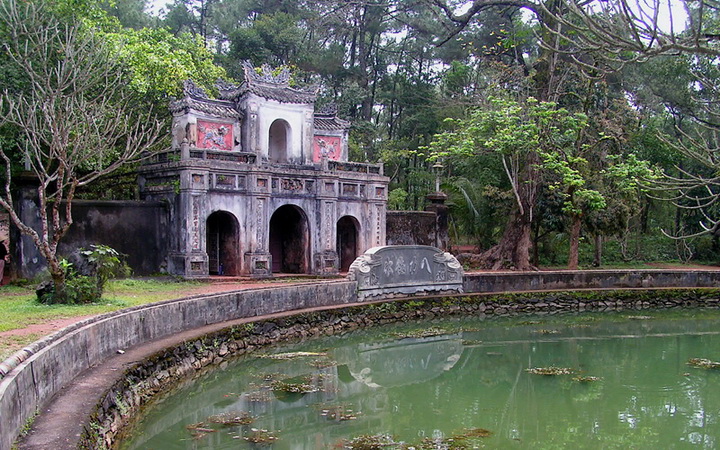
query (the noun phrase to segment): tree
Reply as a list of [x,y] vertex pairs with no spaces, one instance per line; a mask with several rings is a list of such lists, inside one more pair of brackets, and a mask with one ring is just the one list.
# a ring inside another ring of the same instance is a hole
[[[474,158],[491,154],[500,159],[514,200],[514,206],[500,242],[483,253],[480,258],[480,265],[494,269],[510,266],[519,270],[531,269],[530,258],[532,223],[537,221],[536,210],[543,186],[555,193],[562,205],[561,210],[570,220],[570,251],[568,267],[575,270],[578,264],[578,249],[582,219],[588,212],[605,208],[606,204],[604,194],[591,186],[593,171],[588,160],[589,143],[585,133],[588,123],[587,115],[580,113],[572,113],[552,102],[539,102],[532,97],[523,103],[492,98],[490,108],[476,109],[467,119],[449,120],[454,130],[438,134],[429,148],[435,157],[451,158]],[[604,174],[619,181],[617,189],[631,190],[636,187],[638,178],[650,176],[651,172],[646,162],[630,156],[623,159],[606,158]]]
[[132,91],[127,89],[127,75],[104,43],[81,23],[70,18],[64,24],[48,3],[32,2],[19,4],[14,0],[6,0],[0,6],[0,25],[5,36],[3,48],[16,68],[27,80],[27,88],[13,91],[7,90],[0,95],[2,123],[13,127],[20,136],[20,151],[26,167],[37,179],[38,211],[41,229],[37,230],[25,224],[14,210],[12,148],[0,147],[0,156],[5,166],[0,204],[20,231],[31,238],[46,261],[54,286],[55,301],[67,301],[65,269],[57,252],[59,242],[73,223],[72,204],[77,189],[139,158],[158,143],[161,122],[134,109]]

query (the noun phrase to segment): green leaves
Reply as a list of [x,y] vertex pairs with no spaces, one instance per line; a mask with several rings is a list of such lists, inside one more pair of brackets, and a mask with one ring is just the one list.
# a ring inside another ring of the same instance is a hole
[[140,94],[156,101],[180,94],[182,81],[192,79],[200,86],[211,91],[216,80],[225,77],[225,70],[213,64],[213,56],[204,45],[200,37],[184,33],[174,37],[167,29],[160,28],[156,29],[143,28],[139,30],[125,29],[103,33],[105,39],[112,42],[121,62],[128,67],[130,74],[130,87]]

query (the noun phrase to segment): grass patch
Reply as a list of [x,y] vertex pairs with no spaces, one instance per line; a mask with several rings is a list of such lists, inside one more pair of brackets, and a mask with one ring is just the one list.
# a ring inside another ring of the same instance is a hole
[[43,337],[40,333],[33,333],[32,334],[5,336],[0,336],[0,361],[3,361],[19,350],[27,346],[33,342]]
[[37,302],[33,288],[27,287],[6,286],[0,287],[0,332],[21,328],[50,320],[100,314],[128,307],[191,295],[195,291],[199,290],[203,285],[198,282],[185,282],[150,280],[140,280],[128,279],[109,282],[105,293],[100,301],[95,303],[79,305],[47,305]]
[[[102,299],[96,303],[77,305],[48,305],[37,302],[34,287],[9,285],[0,287],[0,332],[4,332],[24,328],[30,325],[39,324],[53,320],[96,315],[118,310],[124,308],[166,300],[180,298],[200,293],[206,284],[195,281],[178,281],[171,279],[124,279],[109,281]],[[0,361],[47,333],[18,336],[0,336]]]

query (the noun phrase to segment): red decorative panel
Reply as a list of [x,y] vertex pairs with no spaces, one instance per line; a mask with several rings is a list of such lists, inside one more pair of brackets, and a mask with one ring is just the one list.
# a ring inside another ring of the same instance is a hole
[[341,138],[336,136],[315,136],[314,141],[313,162],[319,162],[323,156],[324,156],[331,160],[339,160],[342,153]]
[[227,150],[231,150],[233,147],[233,125],[229,124],[217,123],[199,120],[197,122],[197,147],[204,149]]

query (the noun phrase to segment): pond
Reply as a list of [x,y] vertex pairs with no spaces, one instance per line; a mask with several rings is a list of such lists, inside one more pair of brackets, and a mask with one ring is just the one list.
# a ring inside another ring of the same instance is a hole
[[[687,363],[694,358],[720,361],[720,311],[706,309],[616,312],[432,321],[385,326],[273,348],[234,361],[181,386],[148,408],[133,430],[133,436],[120,446],[124,449],[189,449],[256,448],[263,444],[275,449],[367,448],[717,448],[720,444],[720,369],[697,367]],[[372,445],[382,443],[395,443],[385,447]]]

